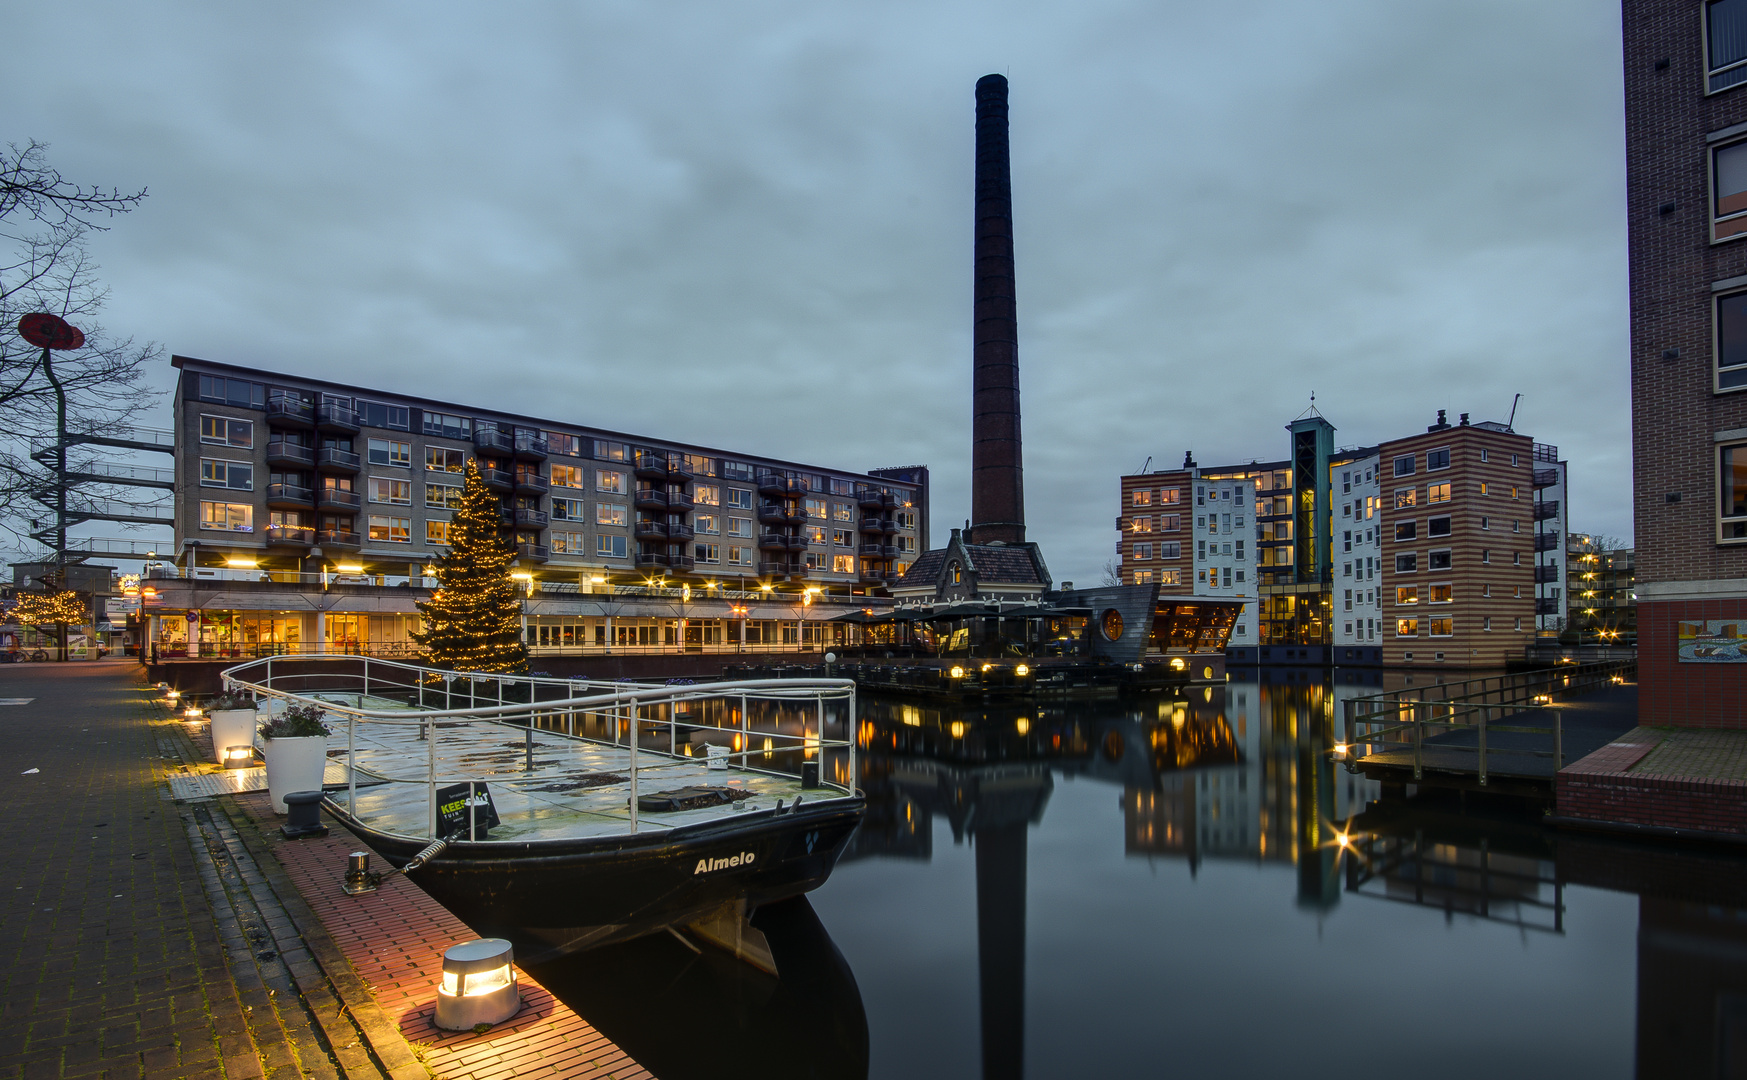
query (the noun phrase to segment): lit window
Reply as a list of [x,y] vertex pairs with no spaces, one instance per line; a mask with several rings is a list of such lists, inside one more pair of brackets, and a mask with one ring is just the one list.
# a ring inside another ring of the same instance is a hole
[[[582,499],[555,498],[551,499],[551,507],[550,516],[552,520],[577,521],[587,521],[586,503]],[[614,504],[597,504],[597,513],[600,506],[616,505]]]
[[1154,519],[1149,516],[1132,518],[1131,527],[1131,531],[1138,533],[1149,533],[1153,531]]
[[580,489],[585,487],[582,467],[556,464],[551,467],[551,481],[552,486]]
[[454,509],[460,507],[463,487],[428,483],[425,486],[425,507],[440,509]]
[[[582,440],[578,436],[549,431],[543,431],[542,435],[547,443],[550,454],[574,457],[582,457]],[[582,486],[579,484],[571,486]]]
[[463,473],[465,464],[465,453],[461,449],[436,446],[427,446],[425,452],[426,470],[453,473]]
[[549,544],[552,553],[582,556],[587,554],[585,534],[579,532],[561,531],[554,530],[548,534]]
[[445,520],[426,520],[426,541],[431,544],[438,545],[449,545],[450,522]]
[[855,557],[848,555],[832,555],[832,572],[842,574],[855,574]]
[[410,543],[410,518],[370,515],[368,519],[368,538],[373,542]]
[[1452,602],[1452,584],[1444,583],[1429,586],[1428,602],[1435,604]]
[[246,504],[201,501],[200,506],[200,529],[248,532],[252,530],[252,505]]
[[1453,635],[1453,620],[1449,617],[1434,617],[1429,620],[1429,636],[1436,637],[1445,637]]
[[1452,496],[1452,483],[1446,482],[1439,484],[1429,485],[1427,489],[1427,503],[1441,503],[1450,501]]
[[1397,620],[1397,637],[1416,637],[1418,633],[1419,620],[1415,618],[1403,618]]
[[201,486],[225,488],[236,490],[252,490],[252,465],[213,459],[201,459]]
[[1747,444],[1721,447],[1719,473],[1720,497],[1719,540],[1725,542],[1747,540]]
[[1146,491],[1134,491],[1132,494],[1132,506],[1147,506],[1151,504],[1152,498],[1152,492],[1148,490]]
[[367,454],[368,462],[373,465],[409,468],[411,460],[410,443],[376,439],[368,439],[367,444]]
[[701,485],[694,486],[694,502],[700,505],[716,506],[720,504],[720,488],[715,485]]
[[1419,600],[1419,591],[1417,586],[1397,587],[1396,592],[1396,601],[1397,605],[1417,604]]
[[370,477],[369,482],[369,498],[371,502],[398,505],[411,505],[411,483],[407,481],[375,477]]
[[1394,497],[1394,504],[1396,509],[1415,507],[1417,498],[1417,488],[1405,488],[1396,490]]
[[625,473],[614,470],[596,469],[596,490],[602,492],[625,493]]

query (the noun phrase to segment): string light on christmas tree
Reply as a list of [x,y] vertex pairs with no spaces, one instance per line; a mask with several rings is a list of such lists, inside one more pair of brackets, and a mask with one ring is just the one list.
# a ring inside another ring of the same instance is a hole
[[501,534],[502,516],[499,500],[483,483],[476,458],[466,463],[462,495],[449,526],[449,553],[435,560],[431,569],[438,583],[429,600],[417,605],[424,618],[424,630],[411,635],[425,648],[433,665],[460,671],[491,673],[525,673],[529,662],[521,630],[521,601],[525,586],[512,579],[511,567],[517,551]]

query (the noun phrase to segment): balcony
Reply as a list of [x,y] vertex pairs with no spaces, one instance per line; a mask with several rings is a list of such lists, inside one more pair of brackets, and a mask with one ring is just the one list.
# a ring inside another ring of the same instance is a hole
[[1558,517],[1560,504],[1558,500],[1549,500],[1535,503],[1533,510],[1533,520],[1538,521],[1553,519]]
[[758,573],[762,576],[786,576],[797,571],[796,567],[785,561],[773,561],[771,562],[759,562],[758,567]]
[[899,530],[895,519],[891,518],[882,518],[880,522],[881,532],[885,534],[894,534]]
[[268,398],[265,411],[268,423],[276,426],[308,429],[313,427],[315,422],[313,403],[294,397],[280,396]]
[[776,498],[793,498],[805,496],[810,489],[806,481],[798,478],[788,477],[772,472],[760,472],[757,479],[758,490],[764,495]]
[[514,483],[514,477],[512,473],[505,470],[490,468],[480,468],[479,472],[483,483],[491,490],[501,493],[506,493],[512,490]]
[[1559,567],[1555,565],[1539,565],[1534,567],[1534,582],[1539,583],[1547,583],[1559,581]]
[[361,507],[361,494],[355,491],[323,485],[317,492],[317,508],[323,512],[354,513]]
[[766,533],[759,536],[758,547],[763,550],[787,552],[789,536],[778,533]]
[[858,504],[865,509],[877,511],[884,507],[884,494],[877,489],[863,487],[856,490]]
[[318,469],[329,472],[357,474],[360,467],[360,457],[355,453],[332,447],[322,447],[317,452],[316,464]]
[[1533,551],[1542,552],[1558,550],[1560,546],[1560,536],[1556,533],[1540,533],[1535,536]]
[[548,442],[544,437],[532,432],[517,432],[513,438],[513,455],[518,459],[543,461],[548,457],[549,451]]
[[683,571],[692,571],[695,566],[695,558],[688,555],[667,555],[667,565],[673,569]]
[[315,542],[316,531],[312,528],[296,526],[270,526],[265,529],[266,540],[269,546],[292,546],[306,548],[313,546]]
[[808,538],[804,535],[792,535],[786,537],[786,547],[789,552],[803,552],[808,549],[810,542]]
[[282,483],[271,483],[266,486],[266,504],[270,509],[297,510],[314,508],[315,503],[315,494],[310,488]]
[[884,553],[886,549],[885,545],[879,544],[867,544],[863,543],[858,550],[858,554],[863,558],[880,559],[888,557]]
[[682,524],[668,524],[667,533],[669,539],[675,541],[691,541],[695,536],[695,531],[691,526]]
[[667,497],[667,504],[670,511],[677,512],[687,512],[694,509],[695,504],[692,496],[683,492],[671,491],[666,493]]
[[1533,486],[1538,489],[1550,487],[1556,485],[1559,479],[1558,469],[1534,469],[1533,474]]
[[1536,600],[1535,611],[1536,615],[1559,615],[1564,614],[1559,599],[1541,598]]
[[790,508],[779,504],[763,504],[758,511],[758,520],[762,523],[770,525],[799,525],[808,520],[808,516],[803,508],[797,507]]
[[665,554],[647,553],[637,553],[633,558],[633,565],[640,569],[665,568],[668,564],[668,558]]
[[537,472],[517,470],[514,474],[514,488],[518,493],[539,494],[543,495],[549,492],[550,485],[547,479]]
[[348,434],[355,434],[359,432],[360,426],[355,412],[350,405],[337,402],[323,401],[316,410],[316,426],[320,431]]
[[490,425],[479,425],[474,428],[473,441],[478,451],[509,456],[514,454],[515,440],[512,434]]
[[518,529],[543,529],[547,527],[549,522],[548,512],[524,508],[503,509],[502,515],[505,524]]
[[633,504],[637,509],[664,512],[668,509],[668,493],[664,490],[653,488],[637,488],[633,496]]
[[637,521],[633,528],[633,537],[639,541],[664,542],[668,539],[668,527],[664,522],[650,521]]
[[[678,463],[664,454],[645,451],[636,452],[633,465],[633,471],[638,478],[664,484],[672,474],[672,465]],[[686,475],[689,480],[689,472]]]
[[274,439],[268,441],[266,459],[269,467],[309,468],[315,464],[316,453],[313,447],[283,440]]
[[858,580],[862,585],[882,586],[886,583],[889,576],[882,569],[865,567],[861,569]]
[[874,517],[860,519],[859,531],[863,533],[878,534],[884,531],[884,523],[887,519]]
[[361,535],[355,531],[348,529],[325,528],[318,531],[318,542],[325,549],[329,548],[340,549],[357,549],[361,547]]
[[515,545],[518,558],[528,561],[543,563],[549,559],[549,550],[548,545],[520,542]]

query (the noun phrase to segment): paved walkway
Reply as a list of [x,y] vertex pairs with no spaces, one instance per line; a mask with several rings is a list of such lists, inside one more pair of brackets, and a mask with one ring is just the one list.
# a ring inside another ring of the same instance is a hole
[[1668,835],[1739,840],[1747,833],[1747,731],[1687,728],[1635,727],[1560,772],[1557,783],[1557,816],[1568,823],[1654,831]]

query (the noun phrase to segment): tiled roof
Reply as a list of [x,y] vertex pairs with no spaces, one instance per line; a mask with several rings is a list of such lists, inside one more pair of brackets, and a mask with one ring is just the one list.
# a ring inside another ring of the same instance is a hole
[[996,546],[966,544],[965,549],[975,568],[980,583],[997,584],[1043,584],[1028,546]]
[[941,548],[925,552],[907,569],[901,581],[905,584],[932,584],[937,580],[947,555],[947,549]]

